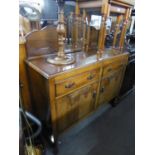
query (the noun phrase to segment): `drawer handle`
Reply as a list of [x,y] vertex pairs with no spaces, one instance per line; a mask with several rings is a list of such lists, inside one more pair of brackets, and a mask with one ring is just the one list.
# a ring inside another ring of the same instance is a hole
[[123,67],[123,64],[122,64],[118,66],[121,67],[119,68]]
[[95,91],[93,91],[92,97],[95,98],[96,98],[97,92]]
[[103,86],[100,91],[102,94],[104,92],[105,88]]
[[108,68],[108,70],[106,71],[111,72],[112,70],[112,68]]
[[71,82],[73,83],[69,83],[65,85],[65,88],[72,88],[75,84],[75,82]]
[[88,80],[92,80],[95,76],[96,75],[90,74],[87,78]]

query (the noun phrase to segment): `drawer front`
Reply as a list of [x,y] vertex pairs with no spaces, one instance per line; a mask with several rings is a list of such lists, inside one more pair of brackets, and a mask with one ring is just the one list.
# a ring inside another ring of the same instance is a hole
[[103,67],[103,76],[107,76],[111,74],[121,68],[125,66],[125,63],[122,61],[119,61],[115,62],[108,64],[107,65]]
[[73,90],[85,85],[93,81],[98,79],[99,77],[99,69],[95,69],[97,70],[94,70],[87,72],[79,74],[75,76],[71,77],[67,79],[65,79],[62,81],[60,81],[56,82],[56,96],[60,96],[68,93]]

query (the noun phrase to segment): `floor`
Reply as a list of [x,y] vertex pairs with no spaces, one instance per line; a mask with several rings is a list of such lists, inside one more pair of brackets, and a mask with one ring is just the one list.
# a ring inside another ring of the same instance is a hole
[[[131,92],[128,96],[124,97],[121,101],[117,106],[113,108],[108,104],[105,107],[101,108],[100,112],[97,112],[97,113],[86,120],[85,120],[71,129],[72,130],[68,131],[61,136],[60,135],[59,144],[59,151],[58,155],[134,155],[135,153],[135,97],[134,92]],[[51,148],[48,148],[45,153],[47,155],[53,155],[52,150]]]

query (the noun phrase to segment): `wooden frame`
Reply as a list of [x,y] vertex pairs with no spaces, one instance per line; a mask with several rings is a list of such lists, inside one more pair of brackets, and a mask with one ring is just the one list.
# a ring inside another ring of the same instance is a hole
[[32,105],[31,101],[30,90],[28,82],[27,72],[25,63],[26,55],[25,43],[20,43],[19,46],[19,78],[21,90],[21,94],[23,106],[25,110],[30,111],[32,110]]
[[[131,12],[131,8],[133,7],[133,4],[123,0],[109,0],[111,1],[105,0],[99,0],[99,1],[81,2],[79,3],[79,7],[82,9],[97,8],[101,8],[101,12],[102,18],[101,26],[99,35],[98,44],[98,50],[97,54],[100,58],[104,52],[104,48],[106,33],[106,21],[109,16],[110,13],[114,13],[118,15],[116,24],[119,26],[120,24],[120,16],[121,18],[123,14],[123,26],[119,43],[119,49],[122,50],[123,48],[124,43],[124,39],[126,32],[128,20],[130,16]],[[117,38],[118,28],[118,26],[115,30],[114,38],[113,43],[113,48],[115,48],[116,40]]]

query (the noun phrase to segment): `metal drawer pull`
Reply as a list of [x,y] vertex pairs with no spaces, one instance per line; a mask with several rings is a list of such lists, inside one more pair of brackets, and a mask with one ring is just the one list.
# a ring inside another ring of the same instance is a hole
[[65,88],[72,88],[75,84],[75,82],[71,82],[73,83],[69,83],[65,85]]
[[[123,67],[123,64],[121,64],[116,67],[116,68],[120,68]],[[107,71],[110,72],[112,71],[112,68],[108,68]]]
[[121,64],[120,63],[119,68],[124,66],[122,65],[124,64]]
[[111,72],[112,70],[112,68],[108,68],[108,70],[106,71]]
[[97,94],[97,92],[95,91],[93,91],[92,97],[95,98]]
[[100,91],[102,94],[104,92],[105,88],[103,86]]
[[92,80],[95,76],[96,75],[90,74],[87,78],[88,80]]

